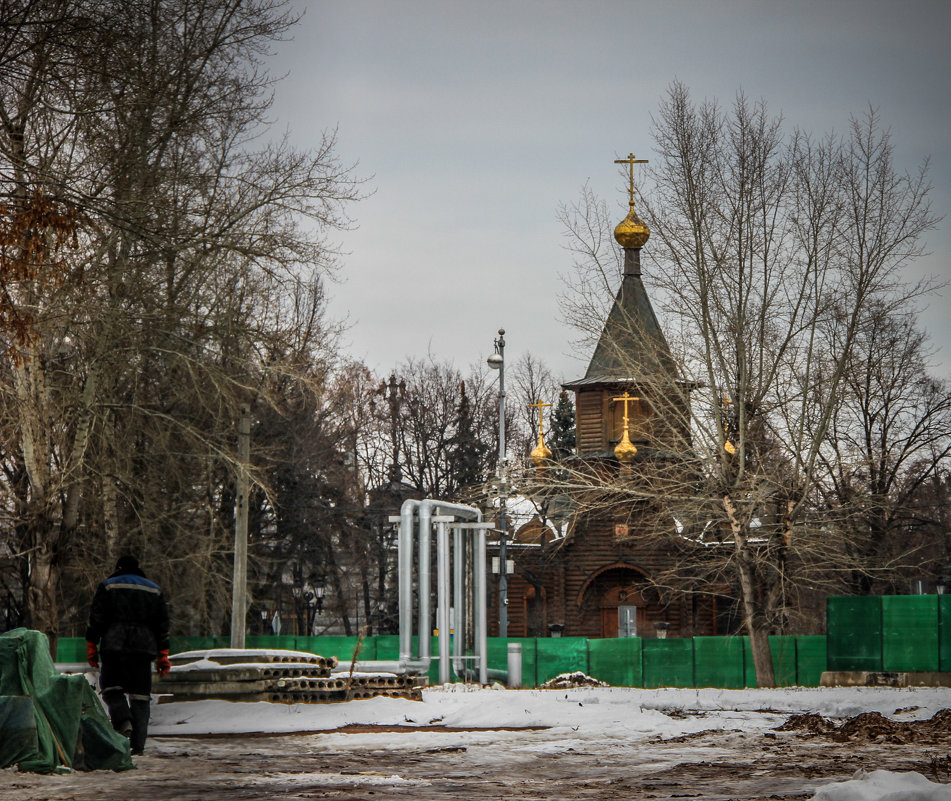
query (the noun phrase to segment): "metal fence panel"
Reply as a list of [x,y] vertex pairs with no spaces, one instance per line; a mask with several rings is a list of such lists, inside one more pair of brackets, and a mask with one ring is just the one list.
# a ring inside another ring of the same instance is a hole
[[939,671],[938,595],[911,595],[906,596],[883,596],[882,601],[882,669],[886,671]]
[[376,659],[384,661],[394,661],[399,659],[399,635],[378,635],[375,637],[376,645]]
[[296,641],[296,650],[307,652],[326,657],[337,657],[339,665],[348,666],[354,658],[354,652],[359,641],[360,647],[357,661],[372,661],[377,659],[376,637],[372,636],[364,637],[361,642],[359,637],[347,636],[320,635],[316,636],[297,636]]
[[823,635],[796,635],[796,684],[811,687],[820,685],[821,675],[827,668],[827,637]]
[[694,687],[694,678],[693,639],[646,639],[642,641],[644,688],[668,687]]
[[536,641],[537,655],[536,682],[540,685],[559,674],[580,671],[588,674],[588,658],[587,639],[583,637],[562,637],[558,638],[540,638]]
[[744,672],[743,637],[707,636],[693,637],[694,686],[703,687],[742,688],[744,684]]
[[938,595],[939,641],[939,670],[945,672],[951,672],[951,595]]
[[791,686],[797,684],[797,646],[796,637],[792,635],[774,635],[769,638],[775,678],[777,686]]
[[522,687],[528,687],[537,686],[537,650],[536,643],[540,641],[535,638],[507,638],[489,637],[487,643],[488,669],[493,670],[507,671],[508,665],[508,643],[515,642],[522,644]]
[[604,639],[588,639],[588,666],[590,675],[613,686],[643,687],[642,658],[642,639],[635,637],[630,638]]
[[882,632],[882,600],[880,596],[844,597],[839,595],[827,598],[828,671],[883,671]]

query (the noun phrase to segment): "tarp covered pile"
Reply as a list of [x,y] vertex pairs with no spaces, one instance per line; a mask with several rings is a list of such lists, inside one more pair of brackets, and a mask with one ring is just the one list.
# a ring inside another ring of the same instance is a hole
[[57,673],[50,655],[48,640],[41,632],[19,628],[0,635],[0,769],[16,764],[21,770],[48,773],[66,768],[85,770],[101,769],[122,770],[132,768],[129,741],[114,730],[93,689],[82,675],[68,676]]

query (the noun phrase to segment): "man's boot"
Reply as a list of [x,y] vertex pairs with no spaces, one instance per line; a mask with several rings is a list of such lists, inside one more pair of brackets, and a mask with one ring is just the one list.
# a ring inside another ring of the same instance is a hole
[[132,716],[129,705],[124,692],[121,688],[108,688],[102,691],[102,696],[107,706],[112,724],[114,729],[125,736],[130,737],[133,729]]
[[131,753],[138,756],[143,753],[148,731],[148,727],[150,716],[150,697],[133,695],[131,703]]

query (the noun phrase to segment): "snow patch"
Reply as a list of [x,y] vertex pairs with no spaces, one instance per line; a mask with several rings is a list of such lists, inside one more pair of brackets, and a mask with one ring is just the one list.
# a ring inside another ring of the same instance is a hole
[[282,784],[335,785],[341,784],[367,786],[427,786],[432,783],[427,780],[406,779],[398,775],[386,775],[367,773],[274,773],[260,777],[255,781],[262,782],[278,782]]
[[882,770],[876,770],[869,773],[860,770],[853,779],[824,786],[818,789],[811,801],[951,801],[951,786],[933,783],[919,773],[898,773]]

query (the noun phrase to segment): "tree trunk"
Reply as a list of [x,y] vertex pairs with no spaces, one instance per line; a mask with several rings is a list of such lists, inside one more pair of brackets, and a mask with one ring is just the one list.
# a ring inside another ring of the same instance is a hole
[[119,528],[118,495],[115,476],[108,472],[103,476],[101,484],[103,511],[103,526],[106,543],[106,556],[107,564],[112,564],[118,557]]
[[32,547],[29,558],[29,572],[27,590],[28,625],[32,628],[45,633],[49,639],[51,655],[55,660],[59,630],[58,592],[60,583],[60,573],[55,545],[52,541],[47,527],[48,519],[36,522],[31,533]]
[[757,683],[757,687],[775,687],[775,679],[769,643],[769,631],[761,615],[757,615],[754,584],[750,562],[749,548],[745,530],[737,515],[736,507],[730,495],[723,495],[723,507],[727,514],[733,536],[738,567],[743,611],[744,627],[749,634]]
[[328,565],[334,589],[338,602],[339,612],[346,636],[353,636],[353,628],[348,614],[344,597],[343,587],[340,573],[340,569],[335,559],[333,550],[331,547],[328,551]]
[[365,612],[365,620],[367,621],[364,627],[368,635],[373,635],[373,626],[374,616],[371,602],[370,585],[366,571],[364,571],[362,579],[362,584],[363,600]]
[[750,640],[757,683],[757,687],[775,687],[775,677],[769,641],[769,630],[761,625],[757,625],[756,621],[747,620],[746,625],[750,635]]

